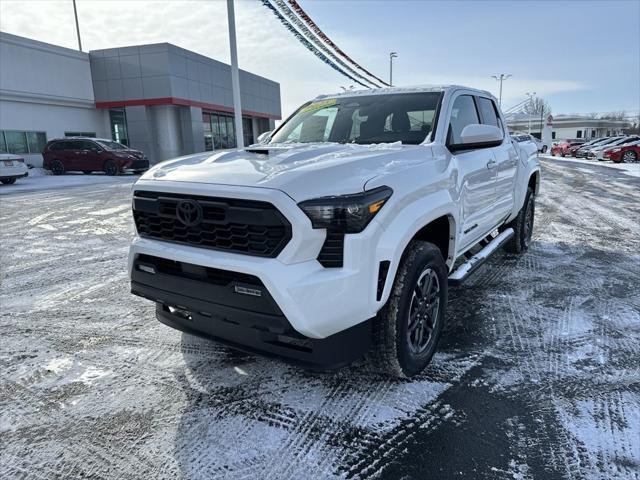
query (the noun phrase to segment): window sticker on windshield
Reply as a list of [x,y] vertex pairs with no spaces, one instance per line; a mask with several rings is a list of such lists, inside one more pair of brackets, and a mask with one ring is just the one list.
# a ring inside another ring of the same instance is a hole
[[336,99],[327,99],[329,100],[325,100],[313,103],[305,107],[301,110],[301,113],[303,113],[320,110],[334,105],[336,104]]

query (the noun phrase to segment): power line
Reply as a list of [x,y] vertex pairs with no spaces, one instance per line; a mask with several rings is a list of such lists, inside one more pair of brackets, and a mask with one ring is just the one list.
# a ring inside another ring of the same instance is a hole
[[314,33],[338,53],[357,68],[386,86],[390,86],[389,84],[377,77],[353,60],[325,35],[323,31],[313,21],[297,2],[296,0],[288,0],[288,2],[292,7],[295,12],[299,15],[302,20],[306,22]]
[[313,34],[305,24],[287,5],[283,0],[271,0],[272,4],[278,7],[280,11],[300,32],[304,36],[313,43],[329,57],[352,75],[353,75],[364,81],[369,83],[377,88],[381,88],[376,83],[357,72],[339,58]]
[[262,0],[262,3],[271,10],[285,27],[311,52],[325,63],[354,82],[366,88],[371,88],[370,86],[365,84],[358,80],[338,66],[321,52],[313,46],[313,44],[302,35],[268,0]]

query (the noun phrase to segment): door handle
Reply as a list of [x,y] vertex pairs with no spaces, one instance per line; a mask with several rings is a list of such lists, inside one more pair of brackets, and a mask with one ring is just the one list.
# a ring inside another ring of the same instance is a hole
[[490,169],[494,168],[496,164],[495,160],[491,159],[493,160],[489,160],[486,165],[488,169]]

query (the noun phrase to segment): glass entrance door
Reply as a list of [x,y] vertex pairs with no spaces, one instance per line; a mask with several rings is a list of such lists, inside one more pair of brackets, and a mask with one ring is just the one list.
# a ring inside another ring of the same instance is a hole
[[129,145],[126,121],[126,117],[124,109],[113,109],[109,110],[112,140],[113,140],[127,146]]

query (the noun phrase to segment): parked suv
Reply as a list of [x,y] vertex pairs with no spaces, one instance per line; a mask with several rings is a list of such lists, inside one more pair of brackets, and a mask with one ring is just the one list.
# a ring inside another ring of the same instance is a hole
[[421,372],[433,357],[446,318],[448,284],[460,283],[502,245],[515,254],[526,251],[531,242],[540,171],[535,144],[511,140],[495,99],[489,92],[455,86],[407,89],[395,88],[321,96],[301,107],[261,144],[229,152],[195,154],[155,165],[133,186],[133,214],[137,231],[128,256],[132,293],[154,301],[158,320],[170,326],[244,348],[290,357],[306,363],[340,367],[367,353],[377,369],[395,376],[410,377]]
[[61,175],[69,171],[81,171],[87,174],[97,171],[102,171],[108,175],[115,175],[126,172],[140,173],[146,171],[149,167],[149,161],[142,151],[130,149],[126,146],[112,140],[80,137],[68,137],[68,138],[52,140],[47,143],[43,152],[43,167],[51,171],[56,175]]

